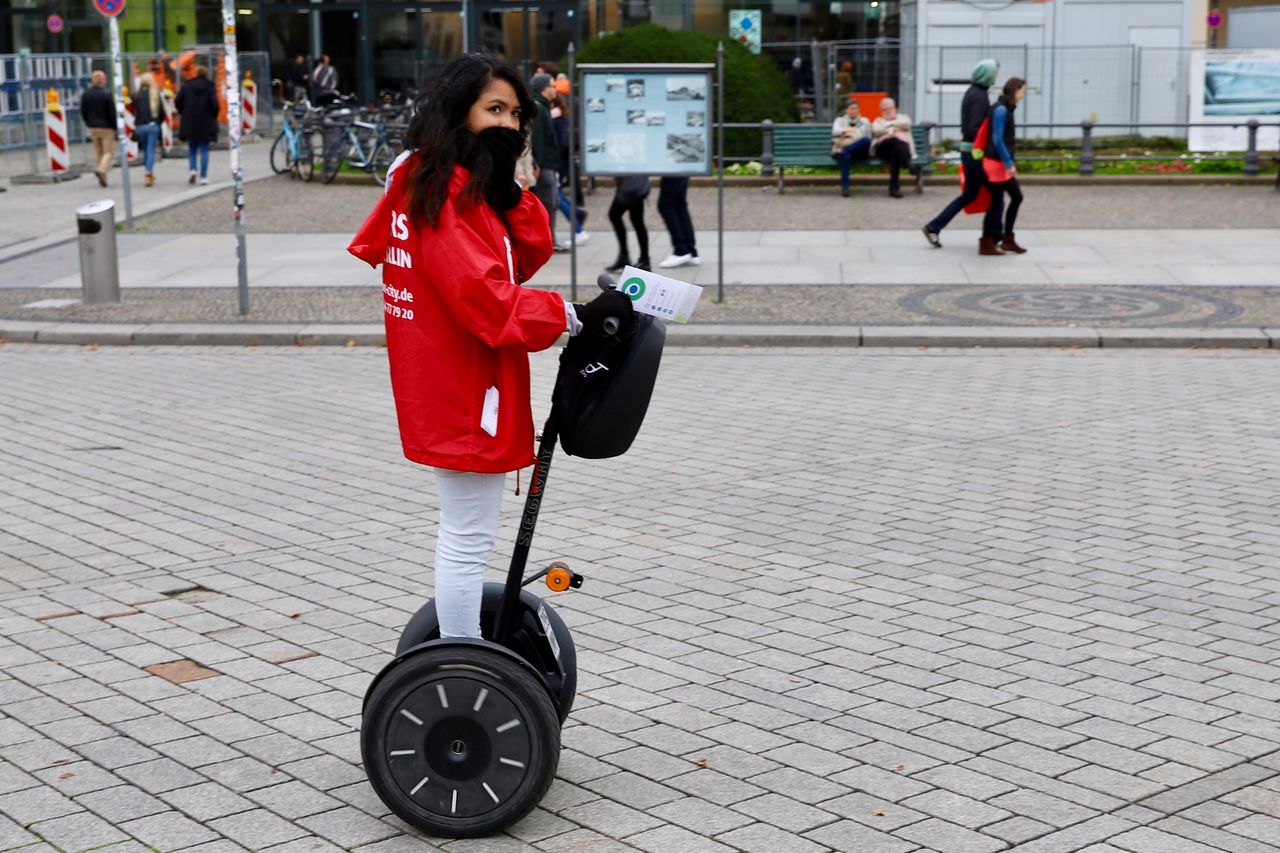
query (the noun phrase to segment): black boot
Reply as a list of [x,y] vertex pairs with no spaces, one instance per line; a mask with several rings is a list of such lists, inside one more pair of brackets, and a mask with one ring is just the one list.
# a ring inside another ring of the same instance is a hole
[[625,255],[619,255],[617,259],[611,264],[605,268],[606,272],[613,273],[621,272],[624,267],[630,265],[630,259]]
[[635,267],[645,271],[651,271],[651,265],[650,260],[647,256],[641,258],[636,262]]

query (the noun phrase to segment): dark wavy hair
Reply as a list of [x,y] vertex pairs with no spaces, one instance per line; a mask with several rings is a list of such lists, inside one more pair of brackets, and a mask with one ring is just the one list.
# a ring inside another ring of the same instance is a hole
[[507,81],[515,91],[520,111],[520,131],[526,138],[537,107],[515,68],[491,53],[478,52],[461,55],[448,64],[419,100],[405,138],[405,148],[417,151],[416,164],[408,177],[409,212],[415,223],[437,225],[439,212],[448,197],[449,185],[456,163],[471,169],[471,177],[463,192],[464,201],[471,204],[483,203],[485,189],[491,180],[493,167],[480,142],[467,125],[469,112],[489,84],[496,79]]

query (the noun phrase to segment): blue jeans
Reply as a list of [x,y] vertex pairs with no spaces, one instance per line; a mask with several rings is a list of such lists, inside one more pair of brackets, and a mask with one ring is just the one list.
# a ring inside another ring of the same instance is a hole
[[696,238],[687,203],[689,177],[662,177],[660,181],[660,189],[657,209],[666,226],[671,238],[673,249],[673,254],[697,256]]
[[144,169],[147,174],[153,174],[156,157],[156,153],[161,133],[161,129],[158,123],[149,123],[138,126],[135,130],[143,157]]
[[581,219],[575,215],[571,204],[569,200],[559,188],[556,189],[557,205],[562,214],[571,222],[574,223],[575,233],[581,234],[584,231]]
[[192,173],[197,171],[197,154],[199,157],[199,175],[201,179],[207,178],[208,165],[210,153],[210,141],[188,141],[188,155],[189,169]]
[[840,167],[842,189],[850,189],[850,171],[853,160],[869,160],[871,138],[862,138],[844,147],[839,154],[832,155]]
[[1003,193],[991,191],[981,160],[975,160],[969,152],[961,152],[961,163],[965,178],[965,188],[961,195],[956,198],[933,220],[926,226],[931,232],[940,233],[962,209],[976,199],[982,187],[987,186],[992,197],[991,203],[983,219],[983,237],[1000,240],[1003,232],[1002,214],[1003,210]]

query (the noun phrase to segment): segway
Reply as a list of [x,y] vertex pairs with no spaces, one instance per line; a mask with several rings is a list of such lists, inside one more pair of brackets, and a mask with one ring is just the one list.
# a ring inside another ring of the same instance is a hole
[[[403,821],[438,837],[470,837],[496,834],[522,818],[541,800],[555,776],[560,752],[560,728],[572,708],[577,686],[576,651],[569,630],[556,612],[526,587],[541,578],[553,593],[579,587],[584,579],[563,563],[555,562],[530,577],[523,576],[557,440],[571,454],[596,459],[619,455],[629,447],[648,406],[665,339],[665,326],[639,313],[628,332],[620,335],[620,321],[607,318],[604,337],[574,337],[561,353],[551,413],[541,434],[534,470],[505,584],[485,583],[481,611],[482,639],[440,638],[435,601],[430,600],[413,615],[401,636],[394,659],[374,679],[364,699],[361,747],[366,774],[382,801]],[[614,287],[609,276],[600,276],[601,289]]]

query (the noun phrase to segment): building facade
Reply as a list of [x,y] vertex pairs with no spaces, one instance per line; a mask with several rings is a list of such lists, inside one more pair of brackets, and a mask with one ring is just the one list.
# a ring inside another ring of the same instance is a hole
[[[1052,2],[1016,1],[998,5],[957,0],[903,0],[901,13],[904,38],[916,46],[912,73],[904,62],[904,87],[912,90],[917,114],[950,126],[958,123],[959,103],[974,63],[988,55],[1001,62],[999,82],[1016,75],[1028,81],[1028,96],[1019,116],[1021,124],[1053,124],[1059,127],[1034,130],[1038,136],[1071,136],[1083,120],[1132,128],[1162,122],[1184,122],[1187,115],[1188,62],[1196,0],[1056,0]],[[1146,134],[1179,132],[1171,126],[1145,128]]]
[[[462,50],[482,48],[498,51],[528,71],[537,60],[563,58],[571,42],[581,45],[592,36],[648,21],[672,28],[727,33],[730,9],[759,10],[764,50],[785,67],[799,56],[811,78],[824,79],[825,68],[813,73],[814,56],[809,47],[812,41],[897,46],[899,0],[860,0],[856,2],[801,2],[794,0],[449,0],[445,2],[391,2],[380,0],[236,0],[237,36],[241,50],[264,51],[270,55],[272,76],[284,77],[294,56],[302,55],[310,62],[323,53],[330,55],[344,89],[371,99],[378,91],[410,89]],[[103,53],[108,50],[105,24],[90,0],[8,0],[0,10],[0,53]],[[221,0],[130,0],[120,22],[125,52],[170,51],[221,41]],[[64,22],[61,32],[52,32],[47,21],[54,13]],[[896,52],[890,72],[896,79]]]

